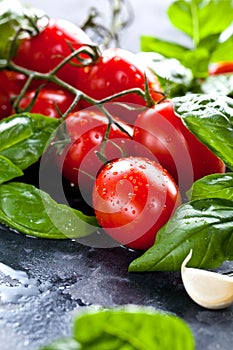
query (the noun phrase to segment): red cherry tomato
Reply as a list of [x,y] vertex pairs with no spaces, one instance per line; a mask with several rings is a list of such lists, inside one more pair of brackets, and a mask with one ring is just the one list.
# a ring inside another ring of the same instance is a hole
[[[30,110],[31,113],[39,113],[45,115],[49,117],[58,118],[60,117],[58,110],[63,114],[68,109],[72,102],[74,98],[72,94],[67,91],[61,90],[55,90],[44,88],[42,88],[39,92],[31,109]],[[23,110],[29,106],[35,95],[36,91],[31,91],[24,96],[21,101],[19,107]]]
[[[140,88],[141,90],[145,90],[145,74],[147,78],[149,87],[152,98],[157,101],[163,96],[157,92],[162,90],[156,77],[147,67],[143,66],[136,55],[129,51],[117,48],[110,48],[103,51],[102,56],[96,64],[87,66],[78,71],[76,86],[89,96],[95,99],[100,100],[116,93],[133,88]],[[114,99],[114,102],[118,101],[126,103],[131,103],[145,106],[145,102],[143,98],[133,93]],[[133,122],[132,120],[128,120],[130,116],[128,112],[124,120],[127,122]],[[83,107],[87,107],[87,103],[83,103]]]
[[176,183],[162,166],[155,162],[145,158],[135,157],[130,157],[126,158],[121,158],[109,163],[102,169],[97,178],[93,192],[93,206],[98,222],[107,233],[118,242],[134,249],[146,250],[153,245],[157,232],[168,220],[181,202],[179,192]]
[[223,173],[225,170],[225,164],[219,159],[203,144],[184,126],[180,118],[174,114],[173,106],[171,101],[165,101],[141,113],[135,123],[134,134],[133,139],[138,142],[144,145],[147,149],[151,151],[161,165],[171,174],[178,184],[182,193],[188,190],[194,181],[206,175],[214,173]]
[[209,75],[216,75],[228,73],[233,73],[233,61],[222,61],[224,62],[219,62],[210,64],[209,69]]
[[[14,59],[15,63],[21,66],[38,72],[47,73],[58,65],[61,61],[75,50],[79,49],[86,44],[92,44],[90,38],[78,27],[69,21],[61,19],[50,19],[48,24],[38,35],[23,39],[20,44],[16,57]],[[58,76],[65,81],[72,84],[76,76],[77,67],[70,63],[68,63],[60,69],[58,73]],[[76,58],[71,63],[80,63]]]
[[[90,107],[89,109],[77,111],[68,115],[65,121],[65,127],[67,134],[71,141],[64,149],[61,155],[56,156],[60,168],[65,178],[72,183],[79,186],[80,191],[85,195],[86,192],[91,192],[92,190],[97,173],[103,165],[104,160],[100,160],[96,152],[101,152],[101,145],[103,145],[104,138],[108,124],[108,119],[97,107]],[[131,138],[116,125],[112,123],[104,151],[104,157],[110,160],[121,157],[121,148],[124,152],[126,147],[127,149],[126,140],[131,141]],[[121,126],[127,130],[132,136],[132,128],[120,121]]]

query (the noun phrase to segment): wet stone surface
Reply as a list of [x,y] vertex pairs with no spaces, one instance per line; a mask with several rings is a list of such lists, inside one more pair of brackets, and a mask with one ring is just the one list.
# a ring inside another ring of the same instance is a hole
[[[153,306],[160,310],[170,312],[184,319],[192,328],[196,341],[196,350],[213,350],[217,349],[230,350],[233,340],[233,307],[223,310],[214,311],[204,309],[193,303],[184,290],[179,273],[127,273],[128,264],[139,254],[120,247],[109,249],[95,249],[87,247],[73,241],[54,241],[34,239],[12,232],[0,225],[0,350],[36,350],[41,346],[47,344],[53,340],[71,334],[71,321],[74,313],[89,305],[117,306],[132,303],[140,305]],[[225,263],[222,268],[223,272],[232,269],[232,263]]]

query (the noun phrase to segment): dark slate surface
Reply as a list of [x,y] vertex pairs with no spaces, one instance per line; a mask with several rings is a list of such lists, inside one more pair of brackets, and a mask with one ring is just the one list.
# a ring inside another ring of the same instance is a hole
[[[128,264],[139,254],[120,247],[109,249],[95,249],[84,246],[74,241],[54,241],[35,239],[12,232],[0,225],[0,299],[0,350],[36,350],[40,346],[60,337],[69,335],[71,331],[71,319],[74,312],[88,305],[101,305],[108,306],[123,305],[129,303],[156,307],[157,309],[173,313],[182,318],[188,323],[193,331],[196,341],[196,350],[213,350],[217,349],[228,350],[232,349],[233,335],[233,307],[223,310],[213,311],[202,308],[192,302],[184,290],[179,273],[155,273],[129,274],[127,270]],[[231,263],[225,263],[221,271],[230,271],[233,267]],[[6,271],[7,266],[12,269]]]
[[[143,305],[150,305],[164,311],[170,312],[184,319],[192,328],[196,342],[196,350],[232,350],[233,336],[233,307],[224,310],[214,311],[204,309],[193,303],[187,295],[182,285],[179,273],[161,273],[129,274],[127,270],[128,264],[139,254],[120,247],[109,249],[95,249],[84,246],[74,241],[54,241],[34,239],[11,231],[0,225],[0,350],[37,350],[39,346],[46,344],[53,340],[70,334],[72,314],[89,305],[97,305],[111,306],[132,303]],[[122,46],[137,52],[139,48],[139,37],[141,33],[156,35],[170,39],[174,36],[174,32],[166,21],[165,8],[172,1],[168,0],[161,1],[145,0],[142,15],[141,0],[132,0],[136,19],[133,26],[127,29],[122,38]],[[92,4],[97,2],[88,0],[82,6],[78,6],[78,0],[59,1],[54,7],[54,2],[30,0],[26,1],[43,9],[51,16],[59,16],[80,23],[84,17],[86,9]],[[233,269],[232,263],[225,263],[220,271],[226,272]],[[98,6],[106,6],[107,0],[98,1]]]

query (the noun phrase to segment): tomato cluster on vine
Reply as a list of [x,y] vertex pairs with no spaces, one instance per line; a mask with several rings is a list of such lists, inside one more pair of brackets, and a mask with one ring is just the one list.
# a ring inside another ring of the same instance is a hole
[[[206,175],[225,171],[225,165],[184,126],[180,118],[175,115],[171,100],[165,100],[157,77],[139,61],[136,55],[126,50],[115,48],[106,49],[92,57],[92,51],[95,45],[79,27],[67,21],[56,19],[50,19],[47,26],[36,35],[22,39],[15,56],[8,68],[0,70],[0,119],[17,112],[26,111],[60,119],[70,141],[58,152],[56,148],[56,135],[54,143],[54,158],[63,175],[69,182],[78,187],[84,199],[91,202],[99,223],[116,241],[134,249],[147,249],[153,244],[158,231],[169,219],[194,181]],[[31,72],[36,72],[35,79],[27,83]],[[22,91],[26,92],[21,96]]]

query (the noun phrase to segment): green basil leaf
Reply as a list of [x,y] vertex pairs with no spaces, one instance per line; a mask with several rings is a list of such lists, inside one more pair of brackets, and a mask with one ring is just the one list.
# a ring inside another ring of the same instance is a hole
[[192,188],[188,191],[188,195],[191,200],[201,199],[208,198],[219,198],[233,200],[233,173],[227,173],[223,174],[212,174],[204,177],[198,180],[193,184]]
[[173,99],[175,113],[181,117],[186,126],[194,135],[220,158],[231,169],[233,169],[233,156],[232,158],[233,150],[233,100],[226,96],[202,94],[191,94],[181,97],[177,97]]
[[89,310],[83,313],[74,320],[74,338],[82,345],[82,349],[95,350],[101,350],[105,349],[112,350],[119,349],[136,350],[134,349],[143,350],[165,350],[169,349],[194,350],[194,340],[190,329],[184,321],[175,316],[163,313],[151,308],[128,305],[130,306],[101,310]]
[[207,268],[216,268],[226,260],[233,260],[233,201],[224,199],[214,198],[204,199],[194,201],[184,204],[178,208],[171,220],[163,227],[159,231],[154,245],[140,257],[133,261],[129,267],[129,271],[133,272],[152,271],[179,271],[183,261],[191,249],[199,253],[192,258],[192,263],[194,267]]
[[210,55],[215,51],[219,44],[219,40],[220,40],[219,34],[210,34],[202,39],[199,44],[198,47],[201,48],[201,47],[207,49]]
[[178,59],[181,62],[184,56],[189,50],[188,48],[179,44],[170,42],[157,38],[150,36],[141,36],[140,41],[141,39],[141,50],[147,52],[155,52],[160,53],[160,54],[165,56],[165,57]]
[[193,50],[190,50],[186,52],[181,60],[181,63],[186,67],[191,69],[194,77],[199,78],[203,78],[207,76],[208,74],[208,68],[210,56],[210,54],[207,48],[205,47],[199,47]]
[[[38,33],[37,22],[38,18],[42,17],[42,11],[37,10],[23,6],[20,1],[16,0],[1,0],[0,3],[0,60],[6,64],[10,52],[13,54],[15,54],[17,47],[19,43],[19,40],[29,35],[35,35]],[[15,38],[17,34],[17,38],[13,52],[11,48],[12,42]]]
[[14,229],[25,234],[37,237],[44,238],[59,239],[83,237],[95,232],[98,225],[95,217],[85,215],[79,211],[62,204],[57,203],[46,193],[29,184],[12,182],[10,183],[0,185],[0,222],[1,222]]
[[215,1],[209,0],[178,0],[173,2],[168,9],[168,15],[170,20],[173,25],[185,33],[192,38],[196,48],[199,44],[200,40],[211,35],[221,33],[232,23],[233,19],[233,5],[231,0],[213,0]]
[[28,122],[28,118],[23,116],[15,116],[13,117],[5,118],[1,120],[0,125],[0,136],[1,134],[0,143],[0,152],[4,151],[4,150],[16,145],[22,141],[29,138],[33,135],[33,131],[30,124]]
[[52,343],[52,344],[45,346],[39,349],[42,350],[78,350],[83,349],[79,343],[75,340],[71,338],[65,338],[63,339],[57,340]]
[[231,61],[233,61],[233,49],[232,51],[233,43],[233,35],[232,35],[226,40],[218,43],[218,45],[213,53],[212,51],[211,60],[211,62]]
[[43,115],[26,113],[15,115],[0,121],[0,154],[9,160],[21,169],[25,169],[35,162],[41,157],[50,137],[59,125],[59,120],[54,118],[49,118]]
[[0,177],[0,184],[1,184],[10,180],[16,177],[22,176],[23,174],[22,170],[18,167],[13,164],[10,160],[0,155],[0,170],[1,168]]
[[208,66],[210,55],[208,48],[203,46],[192,50],[186,47],[179,44],[166,41],[156,38],[149,36],[141,36],[141,50],[147,52],[155,52],[160,54],[168,58],[176,59],[183,65],[187,68],[191,69],[195,77],[205,77],[208,72]]
[[201,85],[201,89],[203,93],[208,94],[216,94],[229,96],[233,96],[233,74],[218,74],[220,75],[213,76],[209,76]]

